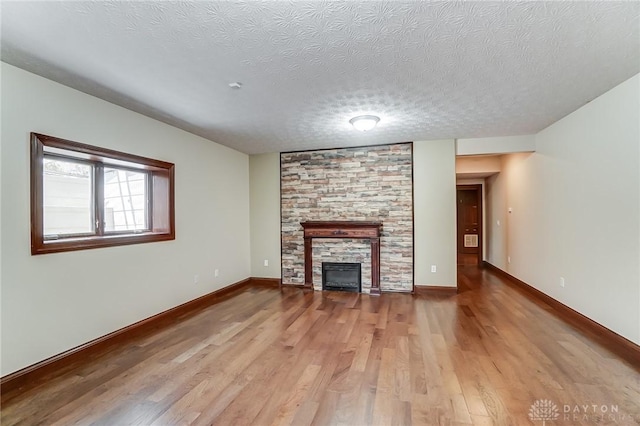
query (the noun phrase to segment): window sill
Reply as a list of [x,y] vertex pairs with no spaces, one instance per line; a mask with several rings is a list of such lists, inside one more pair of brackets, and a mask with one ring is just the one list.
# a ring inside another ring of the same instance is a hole
[[98,236],[71,238],[45,241],[43,245],[37,245],[32,242],[31,251],[32,255],[91,249],[144,243],[175,240],[175,234],[169,233],[157,233],[148,232],[144,233],[120,235]]

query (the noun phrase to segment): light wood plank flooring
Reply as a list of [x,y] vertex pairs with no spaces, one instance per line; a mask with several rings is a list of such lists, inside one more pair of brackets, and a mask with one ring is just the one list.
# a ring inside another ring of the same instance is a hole
[[547,414],[531,410],[536,401],[548,400],[558,408],[558,417],[546,425],[640,424],[640,366],[629,364],[579,330],[560,320],[548,306],[524,296],[491,272],[473,266],[459,267],[460,293],[449,296],[413,296],[405,294],[384,294],[378,297],[348,293],[321,292],[307,293],[297,289],[250,288],[184,319],[177,325],[146,335],[75,366],[71,371],[15,398],[1,408],[1,425],[133,425],[286,425],[522,425],[541,424]]

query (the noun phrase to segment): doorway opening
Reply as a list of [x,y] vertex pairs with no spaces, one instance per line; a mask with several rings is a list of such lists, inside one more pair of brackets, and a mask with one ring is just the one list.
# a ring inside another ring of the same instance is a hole
[[456,211],[457,219],[457,265],[482,265],[483,230],[482,215],[482,184],[474,184],[472,185],[456,185],[457,205]]

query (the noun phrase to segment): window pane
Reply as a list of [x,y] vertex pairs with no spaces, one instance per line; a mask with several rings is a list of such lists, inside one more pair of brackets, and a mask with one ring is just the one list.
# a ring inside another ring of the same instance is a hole
[[85,164],[51,158],[44,158],[43,200],[44,230],[45,237],[52,237],[73,234],[85,234],[94,232],[93,219],[92,183],[93,179],[92,167]]
[[125,231],[148,230],[147,193],[147,174],[143,172],[136,172],[105,167],[104,172],[104,188],[105,232]]

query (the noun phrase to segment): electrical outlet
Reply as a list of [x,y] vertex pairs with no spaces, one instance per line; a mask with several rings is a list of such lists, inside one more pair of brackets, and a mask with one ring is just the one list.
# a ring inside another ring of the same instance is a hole
[[214,272],[214,277],[218,277],[219,275],[219,269],[215,269]]
[[560,277],[560,283],[559,281],[560,287],[564,288],[565,286],[565,281],[564,277]]
[[431,272],[434,273],[437,271],[437,266],[435,265],[431,265]]
[[199,275],[194,275],[194,284],[195,284],[199,283]]
[[269,262],[266,258],[263,263],[264,268],[265,267],[268,267],[269,266]]
[[507,258],[507,262],[510,264],[511,263],[511,259],[509,255]]

